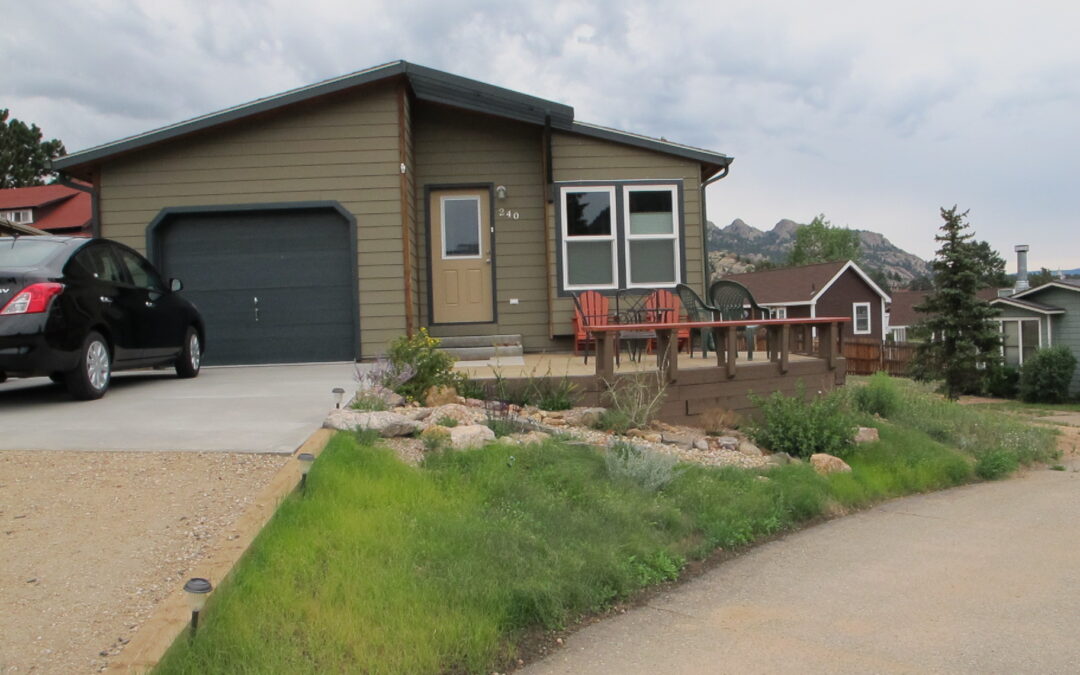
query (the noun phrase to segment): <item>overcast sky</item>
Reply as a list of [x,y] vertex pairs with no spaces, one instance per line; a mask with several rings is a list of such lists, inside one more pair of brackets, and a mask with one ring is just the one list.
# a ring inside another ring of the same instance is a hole
[[730,176],[708,189],[708,217],[722,227],[737,218],[764,230],[783,217],[805,223],[821,212],[834,224],[879,231],[899,246],[929,259],[942,205],[968,209],[976,237],[988,240],[1015,267],[1013,244],[1031,244],[1031,267],[1080,267],[1080,39],[1080,4],[1063,2],[944,1],[779,3],[750,0],[654,2],[538,2],[266,0],[0,1],[5,29],[0,45],[0,108],[60,139],[73,151],[394,59],[403,59],[573,105],[578,119],[721,151],[735,157]]

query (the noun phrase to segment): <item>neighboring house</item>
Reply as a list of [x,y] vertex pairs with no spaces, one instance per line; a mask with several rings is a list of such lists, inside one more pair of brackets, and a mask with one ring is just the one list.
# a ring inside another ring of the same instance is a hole
[[50,234],[60,234],[89,236],[91,232],[92,216],[92,201],[88,185],[81,184],[84,189],[58,184],[0,190],[0,217],[16,225],[27,225]]
[[0,236],[6,236],[43,235],[48,233],[37,229],[32,226],[13,223],[3,218],[0,218]]
[[846,337],[883,339],[886,325],[886,307],[891,298],[852,261],[833,262],[768,270],[725,276],[724,278],[739,282],[748,288],[758,304],[769,309],[771,318],[797,318],[831,316],[851,317],[852,322],[843,329]]
[[[1040,347],[1063,345],[1069,347],[1080,359],[1080,281],[1059,279],[1037,287],[1016,292],[1011,296],[994,298],[990,304],[999,309],[1001,314],[995,319],[1001,324],[1003,340],[1003,356],[1008,365],[1019,366]],[[1072,379],[1071,392],[1080,392],[1080,368]]]
[[[887,317],[887,339],[897,342],[903,342],[915,339],[912,330],[916,324],[923,320],[924,315],[916,311],[916,307],[924,302],[929,292],[921,290],[898,290],[893,291]],[[977,297],[989,302],[1000,295],[996,289],[990,288],[981,290],[976,293]]]
[[208,363],[331,361],[380,355],[393,338],[426,326],[434,336],[522,336],[527,351],[567,348],[572,330],[572,290],[671,286],[682,281],[702,289],[705,283],[704,186],[727,174],[730,156],[580,122],[569,106],[408,63],[397,61],[69,155],[54,162],[55,169],[93,183],[99,200],[100,234],[146,251],[166,276],[182,278],[186,294],[201,308],[208,325]]

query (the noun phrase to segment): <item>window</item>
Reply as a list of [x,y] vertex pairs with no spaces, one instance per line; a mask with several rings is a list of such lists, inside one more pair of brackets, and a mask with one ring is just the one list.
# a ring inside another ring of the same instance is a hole
[[158,275],[148,262],[130,251],[123,249],[117,249],[128,271],[134,286],[160,293],[164,293],[164,287]]
[[464,259],[481,257],[481,207],[479,197],[441,197],[441,222],[444,259]]
[[563,285],[566,290],[609,288],[618,288],[618,267],[615,244],[616,236],[616,225],[613,210],[615,202],[615,187],[593,187],[564,188],[562,192]]
[[853,312],[853,334],[868,334],[872,332],[870,311],[872,303],[866,302],[852,304]]
[[682,280],[682,265],[680,195],[678,182],[664,183],[618,183],[601,185],[563,186],[560,190],[560,213],[561,290],[673,287]]
[[777,307],[775,308],[769,308],[769,319],[787,319],[787,307]]
[[127,283],[119,262],[105,244],[96,244],[82,248],[72,259],[65,271],[68,275],[78,278],[86,278],[87,275],[101,281],[116,283]]
[[4,211],[0,213],[0,217],[16,224],[29,224],[33,223],[32,209],[24,209],[22,210]]
[[905,342],[907,339],[907,327],[890,327],[890,336],[894,342]]
[[1026,359],[1030,358],[1041,345],[1041,337],[1039,319],[998,319],[1003,339],[1002,346],[1002,356],[1007,366],[1020,367]]
[[623,191],[624,207],[627,222],[625,242],[626,247],[627,287],[643,287],[674,286],[680,279],[680,254],[677,229],[678,217],[676,209],[677,191],[674,186],[626,186]]

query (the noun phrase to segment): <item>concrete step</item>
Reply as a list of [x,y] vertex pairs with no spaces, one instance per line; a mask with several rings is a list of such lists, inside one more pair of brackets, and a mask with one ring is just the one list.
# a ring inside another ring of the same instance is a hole
[[519,343],[518,345],[507,345],[480,347],[468,347],[444,348],[441,350],[453,355],[458,361],[481,361],[499,357],[522,356],[524,351]]
[[444,337],[440,338],[440,348],[448,351],[450,350],[464,348],[490,348],[494,346],[513,345],[520,346],[522,342],[522,335],[478,335],[472,336]]

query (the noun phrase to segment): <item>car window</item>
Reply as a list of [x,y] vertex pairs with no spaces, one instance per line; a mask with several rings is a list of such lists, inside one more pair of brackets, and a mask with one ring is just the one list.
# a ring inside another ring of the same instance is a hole
[[37,239],[32,236],[24,236],[16,238],[0,237],[0,268],[16,268],[33,267],[42,263],[64,245],[54,241]]
[[150,263],[137,254],[125,249],[116,249],[125,265],[135,286],[141,288],[164,293],[164,287],[159,276]]
[[84,248],[75,254],[65,271],[68,275],[77,278],[92,278],[102,281],[113,283],[126,283],[126,279],[117,258],[113,256],[107,247],[102,245],[92,245]]

